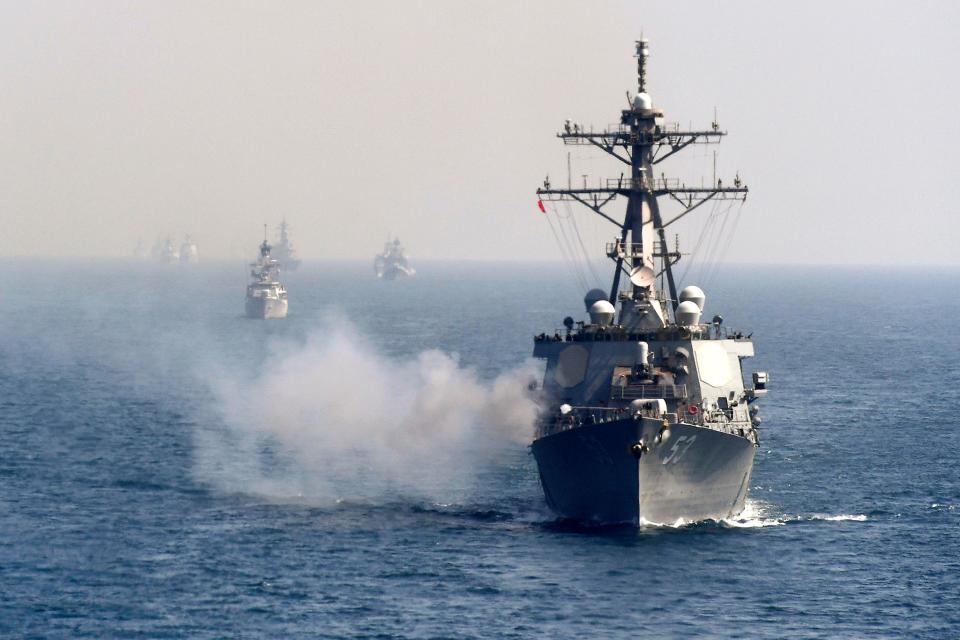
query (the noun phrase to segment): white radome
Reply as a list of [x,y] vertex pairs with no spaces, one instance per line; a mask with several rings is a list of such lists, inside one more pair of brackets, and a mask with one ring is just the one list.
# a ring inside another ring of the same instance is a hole
[[676,309],[675,314],[677,323],[683,326],[689,326],[698,324],[701,314],[700,308],[693,300],[687,300],[680,303]]
[[684,288],[680,293],[679,298],[680,302],[691,301],[695,303],[701,312],[703,311],[705,303],[705,294],[701,288],[695,285],[691,285]]
[[615,308],[608,300],[599,300],[591,305],[589,312],[591,323],[603,326],[607,326],[611,324],[616,313]]
[[633,106],[635,110],[648,110],[652,108],[652,99],[650,95],[646,93],[638,93],[633,100]]

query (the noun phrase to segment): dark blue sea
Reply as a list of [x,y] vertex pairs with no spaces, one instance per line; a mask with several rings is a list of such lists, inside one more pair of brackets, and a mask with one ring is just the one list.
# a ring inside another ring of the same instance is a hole
[[530,375],[531,336],[560,328],[563,316],[582,314],[581,293],[560,266],[422,263],[414,279],[389,283],[375,280],[370,265],[309,263],[286,277],[291,304],[287,320],[266,322],[242,318],[246,269],[241,262],[165,268],[128,261],[3,260],[0,284],[0,636],[14,638],[727,638],[960,638],[960,334],[960,270],[747,266],[720,270],[705,286],[708,312],[754,336],[758,357],[749,365],[772,374],[747,512],[739,520],[668,527],[586,529],[555,521],[544,504],[521,424],[529,411],[516,391]]

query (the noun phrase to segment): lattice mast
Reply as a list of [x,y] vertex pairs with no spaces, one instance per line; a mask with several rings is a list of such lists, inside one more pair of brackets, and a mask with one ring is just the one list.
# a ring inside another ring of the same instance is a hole
[[[583,188],[552,189],[548,178],[536,192],[543,201],[576,201],[619,228],[619,237],[607,246],[607,254],[616,263],[609,301],[621,303],[619,324],[634,328],[651,329],[669,324],[669,315],[678,305],[678,296],[672,268],[682,256],[677,249],[671,251],[666,241],[666,228],[709,200],[718,199],[745,200],[748,189],[737,176],[730,187],[724,187],[721,179],[707,187],[689,187],[677,180],[653,175],[654,166],[692,144],[717,144],[725,134],[714,121],[710,129],[685,131],[678,126],[663,124],[663,110],[653,107],[647,87],[648,40],[642,39],[636,42],[638,93],[631,98],[627,93],[629,107],[621,112],[620,125],[597,132],[586,131],[579,125],[568,120],[559,136],[566,144],[596,146],[629,167],[629,175],[603,181],[596,187],[590,187],[584,182]],[[664,223],[658,202],[665,195],[684,207],[683,211]],[[623,222],[618,222],[604,209],[619,196],[627,197],[627,205]],[[627,273],[631,286],[620,294],[621,273]],[[656,283],[659,276],[665,276],[668,292],[657,291]]]

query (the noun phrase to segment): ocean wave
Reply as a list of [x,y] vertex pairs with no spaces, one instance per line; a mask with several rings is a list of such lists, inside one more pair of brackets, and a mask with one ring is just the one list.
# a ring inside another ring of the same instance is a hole
[[776,513],[776,508],[771,504],[754,500],[748,500],[743,511],[735,516],[718,520],[688,521],[681,519],[673,523],[656,523],[641,518],[639,527],[652,529],[659,528],[678,529],[690,527],[717,526],[728,528],[745,529],[773,527],[796,523],[817,521],[830,522],[863,522],[868,520],[868,516],[863,514],[841,514],[835,515],[818,513],[791,515]]
[[781,517],[776,517],[771,514],[774,508],[770,504],[757,500],[747,500],[743,511],[735,517],[727,518],[719,521],[721,525],[734,528],[760,528],[776,526],[781,526],[786,524],[787,520]]
[[850,521],[863,522],[868,520],[867,515],[861,514],[846,514],[836,515],[814,514],[806,518],[807,520],[838,521]]

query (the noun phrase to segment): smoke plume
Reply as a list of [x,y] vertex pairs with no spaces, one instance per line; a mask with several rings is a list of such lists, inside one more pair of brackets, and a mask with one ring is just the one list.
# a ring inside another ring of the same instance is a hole
[[456,357],[431,349],[406,362],[384,356],[355,332],[331,322],[331,327],[308,338],[305,344],[275,344],[262,370],[246,376],[220,371],[209,375],[216,400],[212,425],[197,433],[196,469],[200,478],[224,490],[321,502],[414,496],[453,501],[470,491],[480,471],[504,454],[530,442],[537,409],[526,388],[533,371],[528,368],[502,375],[490,383],[481,381],[473,370],[461,367]]

